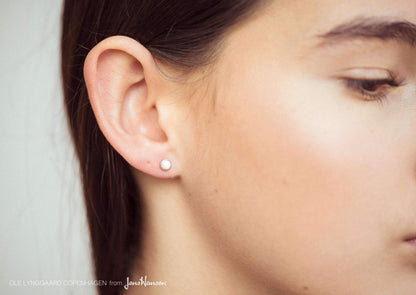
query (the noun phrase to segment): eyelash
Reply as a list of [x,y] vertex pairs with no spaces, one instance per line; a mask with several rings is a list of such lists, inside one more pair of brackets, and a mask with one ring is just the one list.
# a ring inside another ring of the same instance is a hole
[[[364,99],[369,101],[376,100],[380,102],[384,101],[387,97],[387,92],[390,90],[385,88],[397,87],[401,86],[401,82],[400,82],[395,79],[391,78],[385,79],[345,79],[343,80],[347,88],[348,88],[360,94]],[[376,89],[374,90],[365,90],[366,86],[367,88]],[[384,89],[380,90],[377,90],[381,87]],[[383,87],[384,84],[387,87]]]

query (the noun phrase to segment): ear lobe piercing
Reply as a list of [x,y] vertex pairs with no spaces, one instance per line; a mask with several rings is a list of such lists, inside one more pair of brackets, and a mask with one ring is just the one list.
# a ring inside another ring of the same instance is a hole
[[167,171],[171,168],[172,164],[170,160],[168,159],[164,159],[160,162],[160,166],[161,170],[166,171]]

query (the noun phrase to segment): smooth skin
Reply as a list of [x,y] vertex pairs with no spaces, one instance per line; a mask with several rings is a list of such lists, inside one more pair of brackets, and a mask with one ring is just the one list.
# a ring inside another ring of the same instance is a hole
[[[146,275],[149,281],[167,281],[166,287],[130,287],[125,294],[188,294],[369,295],[416,295],[416,248],[403,240],[411,234],[416,235],[416,48],[398,41],[373,38],[346,41],[319,46],[319,36],[343,22],[359,16],[403,19],[416,24],[416,1],[412,0],[300,0],[296,1],[275,1],[228,33],[218,61],[178,80],[166,78],[178,76],[178,71],[160,62],[156,65],[149,51],[136,41],[127,37],[113,36],[103,41],[91,50],[85,63],[85,78],[92,106],[100,127],[107,139],[131,166],[144,199],[146,220],[143,261],[138,261],[130,281]],[[369,94],[384,94],[383,101],[368,98],[368,92],[348,87],[346,79],[388,79],[392,74],[401,78],[401,86],[382,85]],[[172,161],[172,169],[163,172],[158,165],[164,157]]]

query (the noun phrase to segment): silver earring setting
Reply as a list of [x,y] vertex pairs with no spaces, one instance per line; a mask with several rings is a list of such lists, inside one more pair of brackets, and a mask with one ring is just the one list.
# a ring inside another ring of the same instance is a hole
[[172,164],[170,160],[168,159],[164,159],[160,162],[160,166],[161,170],[166,171],[167,171],[171,168]]

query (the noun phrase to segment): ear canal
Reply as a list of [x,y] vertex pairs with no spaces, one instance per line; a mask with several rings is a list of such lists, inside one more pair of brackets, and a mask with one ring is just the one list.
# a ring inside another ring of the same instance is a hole
[[140,134],[144,135],[150,139],[159,142],[167,141],[166,135],[160,127],[158,121],[158,113],[156,108],[146,109],[145,100],[147,93],[146,84],[144,80],[143,80],[131,86],[127,91],[125,95],[125,101],[122,107],[122,113],[121,122],[124,130],[131,135],[140,133]]

